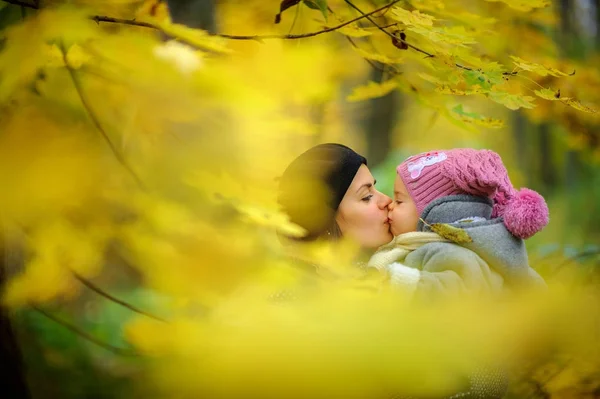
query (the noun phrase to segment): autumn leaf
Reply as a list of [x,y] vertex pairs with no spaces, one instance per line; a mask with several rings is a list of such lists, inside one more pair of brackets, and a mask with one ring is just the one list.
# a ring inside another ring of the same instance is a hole
[[[336,30],[337,32],[350,37],[363,37],[372,35],[373,32],[365,29],[360,28],[354,24],[350,24],[337,29]],[[326,26],[329,28],[332,26]]]
[[198,29],[194,29],[182,24],[170,23],[158,23],[161,29],[168,35],[186,44],[203,50],[221,53],[227,53],[231,52],[225,41],[220,38],[210,35],[205,31]]
[[510,7],[516,10],[525,12],[530,11],[537,8],[543,8],[547,7],[551,4],[550,0],[485,0],[491,2],[502,2],[506,4]]
[[578,101],[574,99],[568,98],[561,98],[561,102],[580,111],[588,113],[595,113],[599,112],[597,110],[582,104]]
[[427,14],[422,13],[417,10],[409,11],[398,6],[396,6],[392,9],[391,16],[395,20],[403,23],[408,26],[420,26],[429,27],[433,26],[433,21],[435,21],[435,17]]
[[534,93],[541,98],[551,101],[559,101],[568,106],[583,112],[590,113],[595,113],[598,111],[582,104],[578,101],[574,99],[567,97],[561,97],[560,90],[554,91],[550,89],[541,89],[539,90],[534,90]]
[[505,106],[510,109],[515,110],[521,108],[533,108],[536,106],[532,102],[534,99],[534,97],[523,95],[518,94],[514,94],[498,91],[490,91],[487,96],[494,101],[499,103]]
[[391,58],[383,54],[377,53],[368,52],[362,49],[357,47],[352,48],[363,57],[363,58],[383,63],[384,64],[396,64],[404,62],[404,60],[399,58]]
[[275,19],[275,24],[279,24],[281,21],[281,14],[286,10],[298,4],[302,0],[283,0],[280,5],[280,9],[279,13],[276,14]]
[[534,93],[539,97],[548,100],[553,101],[560,100],[560,91],[556,92],[550,89],[544,89],[546,88],[539,90],[534,90]]
[[66,60],[70,67],[74,69],[79,69],[83,65],[89,62],[92,57],[84,51],[78,44],[73,44],[67,51]]
[[430,225],[429,225],[432,231],[438,234],[442,237],[449,240],[459,244],[469,243],[472,242],[472,239],[467,232],[463,229],[452,226],[448,224],[440,223],[435,223]]
[[547,67],[540,64],[527,61],[515,56],[510,56],[516,66],[524,70],[530,71],[538,74],[541,76],[545,76],[549,75],[557,77],[572,76],[570,74],[563,72],[551,67]]
[[171,21],[170,15],[167,2],[164,0],[144,0],[141,6],[137,9],[135,13],[136,19],[142,21],[147,20],[158,21],[162,23],[170,23]]
[[396,31],[394,34],[395,38],[392,38],[392,44],[396,47],[402,50],[406,50],[409,48],[406,42],[406,33],[401,31]]
[[504,126],[504,122],[500,119],[490,118],[476,113],[470,112],[466,112],[463,108],[463,104],[459,104],[452,109],[453,114],[462,121],[467,123],[471,123],[477,125],[490,128],[500,128]]
[[387,94],[393,90],[398,87],[397,80],[391,79],[382,83],[378,83],[370,81],[365,85],[354,88],[353,91],[347,98],[348,101],[353,102],[360,101],[373,98],[381,97]]

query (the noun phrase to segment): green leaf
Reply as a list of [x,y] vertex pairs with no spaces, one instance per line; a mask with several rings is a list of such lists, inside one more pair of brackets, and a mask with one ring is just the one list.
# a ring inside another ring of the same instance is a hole
[[303,3],[308,7],[312,9],[319,10],[320,10],[324,17],[327,22],[328,15],[327,14],[328,9],[327,0],[304,0]]
[[468,70],[463,73],[466,83],[470,86],[479,86],[484,89],[491,90],[492,84],[488,77],[484,72],[477,70]]

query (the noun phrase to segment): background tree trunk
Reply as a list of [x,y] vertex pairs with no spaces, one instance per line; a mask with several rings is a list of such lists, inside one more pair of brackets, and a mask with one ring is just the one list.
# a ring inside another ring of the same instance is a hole
[[[367,157],[370,166],[375,166],[384,160],[391,147],[391,137],[398,118],[401,99],[401,94],[398,90],[395,90],[382,97],[375,98],[370,100],[367,107],[368,111],[364,126],[366,132],[367,146]],[[372,68],[370,80],[378,82],[385,80],[384,65],[378,63],[378,69]]]
[[[14,399],[29,399],[31,396],[28,386],[19,344],[15,336],[10,316],[7,309],[0,305],[0,389],[3,397]],[[7,278],[7,269],[13,257],[7,256],[7,243],[2,236],[2,241],[3,252],[0,259],[0,293],[4,292],[4,288]]]
[[215,6],[215,0],[168,0],[167,2],[173,23],[174,22],[185,25],[192,28],[204,29],[210,33],[216,33]]

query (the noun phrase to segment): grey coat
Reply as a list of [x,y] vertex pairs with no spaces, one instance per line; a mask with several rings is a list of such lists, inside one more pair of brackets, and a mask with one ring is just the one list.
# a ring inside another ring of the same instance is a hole
[[514,290],[520,288],[545,287],[545,282],[537,272],[530,267],[524,241],[512,235],[504,226],[502,218],[491,218],[493,202],[486,198],[464,195],[455,195],[439,198],[428,205],[423,212],[418,227],[418,231],[430,231],[430,225],[437,223],[445,223],[465,230],[472,239],[471,243],[461,245],[448,242],[435,242],[426,244],[408,254],[404,260],[390,266],[389,270],[393,281],[414,292],[416,299],[429,301],[436,297],[466,293],[478,294],[497,293]]

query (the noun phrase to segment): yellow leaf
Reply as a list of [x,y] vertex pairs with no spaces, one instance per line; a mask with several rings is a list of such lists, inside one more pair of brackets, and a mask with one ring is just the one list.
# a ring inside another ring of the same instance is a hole
[[435,223],[429,226],[434,232],[438,234],[442,237],[459,244],[464,243],[468,243],[472,242],[472,239],[466,231],[462,229],[452,226],[448,224],[440,223]]
[[434,12],[438,12],[444,10],[445,6],[443,1],[437,0],[411,0],[410,4],[416,8],[416,9]]
[[534,97],[508,93],[506,92],[492,91],[488,93],[489,98],[496,102],[502,104],[508,108],[514,110],[521,108],[533,108],[536,106],[532,102],[534,99]]
[[547,67],[540,64],[535,63],[527,61],[515,56],[510,56],[513,60],[515,65],[520,68],[524,70],[530,71],[538,74],[542,76],[545,76],[549,75],[557,77],[570,76],[570,74],[563,72],[551,67]]
[[421,13],[417,10],[412,11],[412,12],[397,6],[392,9],[391,17],[396,20],[403,23],[408,26],[433,26],[434,17],[430,15]]
[[404,60],[399,58],[390,58],[383,54],[377,53],[371,53],[357,47],[352,47],[355,51],[359,53],[362,57],[367,59],[372,60],[386,64],[396,64],[404,62]]
[[77,69],[80,68],[83,64],[87,63],[91,58],[91,56],[83,51],[83,49],[77,44],[73,44],[68,50],[66,56],[66,60],[71,68]]
[[229,53],[230,49],[228,48],[224,39],[217,37],[208,35],[208,32],[198,29],[193,29],[181,24],[163,23],[158,23],[161,29],[169,36],[195,48],[208,51],[223,53]]
[[433,76],[425,73],[418,73],[417,75],[423,79],[429,82],[434,83],[440,86],[445,84],[445,82],[436,77]]
[[287,216],[282,213],[273,211],[249,204],[234,203],[235,208],[248,218],[249,221],[255,224],[266,227],[272,227],[284,234],[291,237],[302,237],[306,235],[306,230],[297,225],[290,222]]
[[597,110],[589,107],[582,104],[578,101],[574,99],[568,98],[562,98],[561,101],[565,104],[578,110],[581,111],[589,113],[597,113]]
[[373,98],[381,97],[387,94],[396,88],[397,88],[398,84],[395,80],[391,79],[380,84],[372,81],[370,81],[365,85],[354,88],[353,92],[346,99],[351,102],[360,101]]
[[560,96],[559,92],[554,92],[553,90],[543,88],[545,89],[538,90],[534,90],[534,93],[541,98],[552,101],[560,100]]
[[168,6],[166,1],[160,0],[144,0],[143,4],[136,10],[135,15],[137,20],[149,20],[158,21],[162,23],[170,23],[171,21]]
[[464,111],[462,103],[452,109],[451,117],[457,118],[463,122],[477,125],[490,128],[500,128],[504,126],[503,120],[486,117],[476,113]]
[[45,45],[43,48],[44,53],[46,54],[47,60],[45,66],[50,68],[55,67],[61,67],[65,66],[63,54],[56,44],[51,45]]
[[442,94],[463,95],[470,95],[477,94],[482,92],[482,89],[478,86],[474,86],[472,89],[468,90],[464,90],[456,88],[451,87],[448,85],[444,84],[435,88],[435,91]]
[[551,4],[550,0],[485,0],[491,2],[502,2],[506,4],[510,7],[517,10],[522,11],[530,11],[537,8],[543,8],[547,7]]
[[[47,42],[60,40],[68,45],[101,34],[101,30],[96,28],[85,11],[60,8],[56,9],[43,9],[33,16],[27,19],[22,23],[11,25],[3,31],[5,40],[0,55],[0,103],[13,94],[15,90],[31,82],[40,68],[48,62]],[[51,54],[56,50],[50,49]]]
[[434,42],[445,43],[461,46],[468,44],[473,44],[477,42],[472,38],[472,34],[466,31],[464,27],[460,26],[448,28],[434,28],[422,26],[410,26],[408,30],[419,34]]
[[538,96],[544,99],[552,101],[559,101],[568,106],[576,109],[583,112],[591,113],[595,113],[598,111],[590,107],[584,105],[575,99],[560,96],[560,90],[555,92],[550,89],[543,89],[539,90],[534,90],[534,93]]
[[360,28],[354,24],[350,24],[345,26],[341,28],[336,29],[336,31],[347,36],[352,37],[363,37],[371,35],[374,32]]

